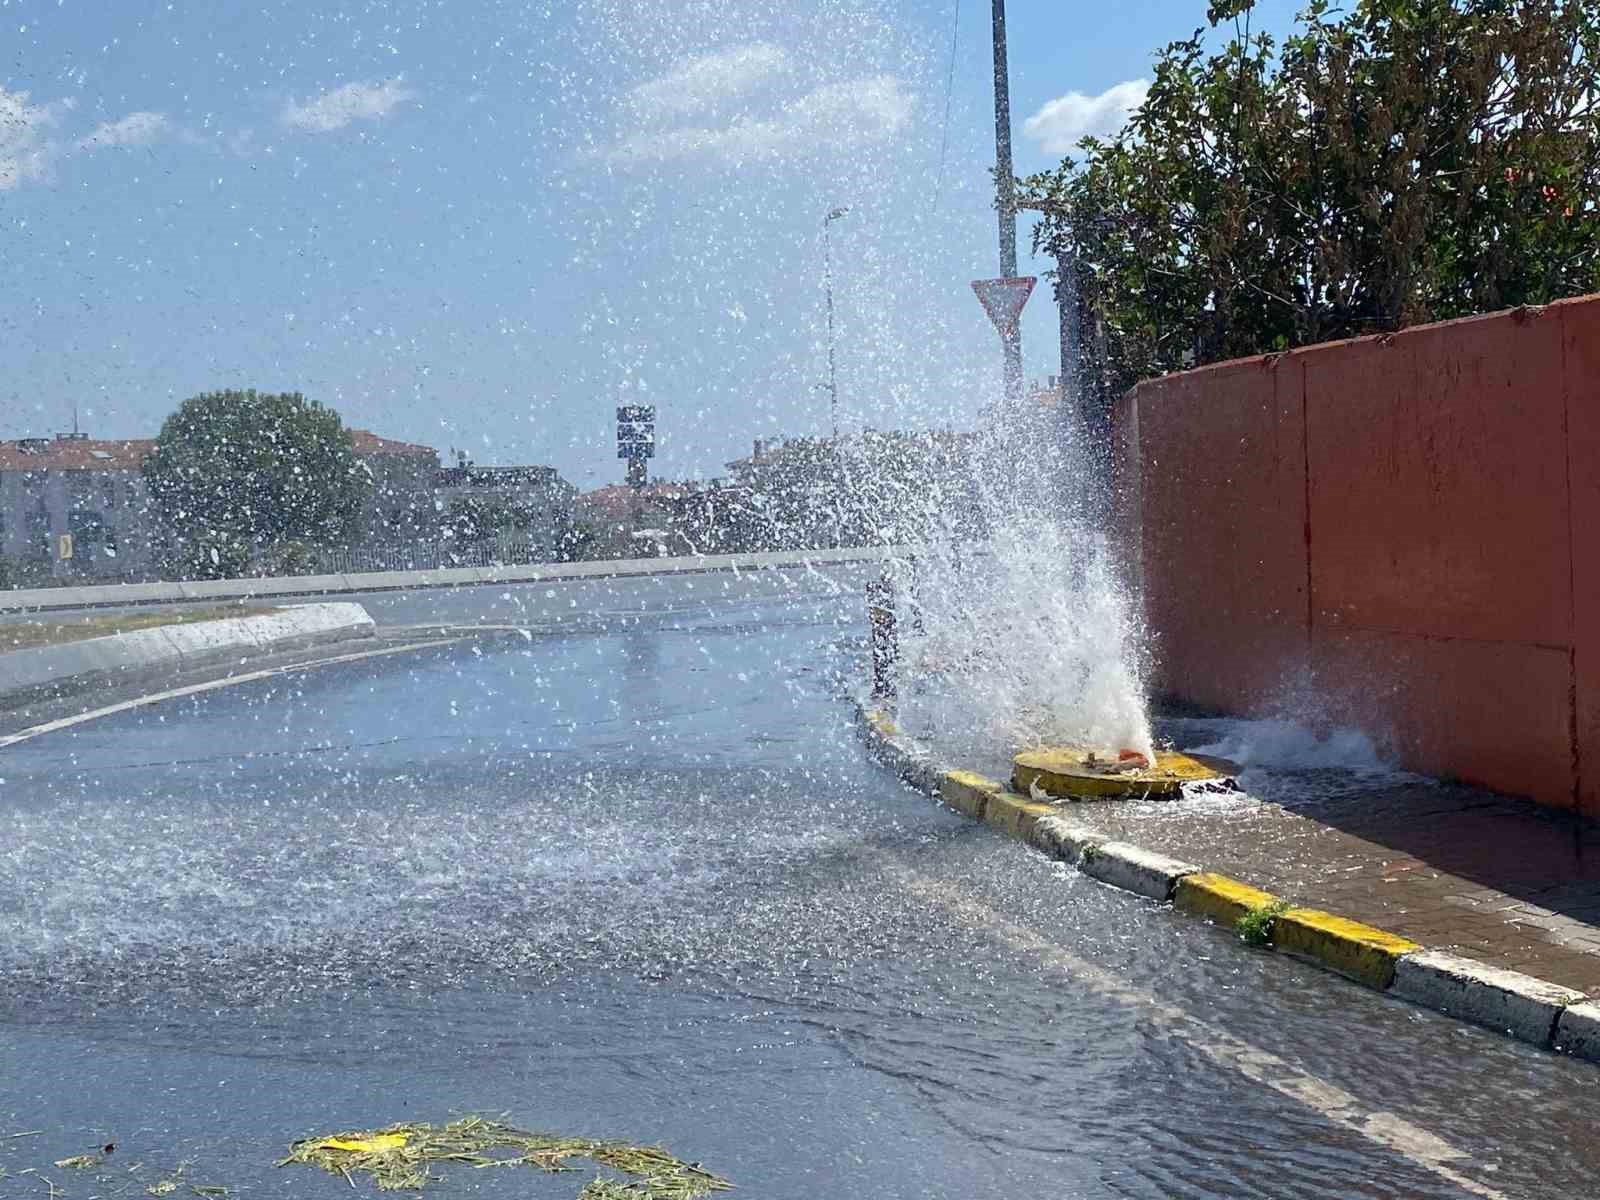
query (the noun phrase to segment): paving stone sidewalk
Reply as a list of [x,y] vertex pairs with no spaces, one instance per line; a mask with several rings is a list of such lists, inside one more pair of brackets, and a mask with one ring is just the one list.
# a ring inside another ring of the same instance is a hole
[[1303,905],[1361,921],[1422,943],[1600,996],[1600,828],[1525,802],[1463,787],[1388,776],[1367,786],[1318,786],[1317,773],[1246,772],[1251,795],[1174,801],[1072,803],[1069,816],[1106,834],[1230,875]]

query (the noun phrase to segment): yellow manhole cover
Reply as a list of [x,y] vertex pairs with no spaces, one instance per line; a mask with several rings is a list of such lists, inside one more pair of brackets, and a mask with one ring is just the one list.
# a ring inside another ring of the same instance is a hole
[[1013,760],[1013,787],[1022,794],[1031,794],[1033,785],[1054,798],[1082,799],[1138,797],[1177,798],[1185,784],[1209,783],[1231,790],[1238,766],[1225,760],[1170,751],[1158,752],[1153,766],[1141,756],[1121,761],[1074,748],[1046,748],[1019,753]]

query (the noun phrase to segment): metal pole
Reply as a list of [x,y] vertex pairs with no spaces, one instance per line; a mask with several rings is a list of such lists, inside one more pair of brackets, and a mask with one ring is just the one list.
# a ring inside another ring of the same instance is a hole
[[831,216],[824,221],[826,312],[827,316],[828,386],[830,397],[830,417],[833,442],[838,442],[838,405],[834,319],[831,266]]
[[[996,176],[1001,276],[1008,278],[1017,277],[1016,220],[1012,150],[1004,0],[992,0],[996,150]],[[1019,326],[1004,337],[1006,398],[1014,403],[1020,400],[1022,381],[1021,339]]]
[[896,693],[896,668],[898,656],[898,636],[894,584],[886,571],[878,580],[867,584],[867,596],[869,623],[869,642],[873,684],[872,694],[877,699],[893,698]]
[[832,437],[836,445],[838,438],[838,394],[836,374],[836,353],[831,261],[831,222],[846,216],[850,210],[849,206],[840,206],[829,211],[824,218],[825,285],[827,321],[828,381],[827,385],[830,395],[830,414]]

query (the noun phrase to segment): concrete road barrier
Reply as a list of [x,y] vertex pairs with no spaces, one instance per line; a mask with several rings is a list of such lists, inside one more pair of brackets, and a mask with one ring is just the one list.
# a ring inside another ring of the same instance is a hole
[[532,583],[748,570],[800,569],[863,562],[877,562],[910,554],[906,547],[864,547],[748,554],[700,555],[577,563],[553,563],[485,568],[473,567],[301,576],[0,590],[0,613],[32,612],[204,601],[245,600],[411,590],[496,584]]
[[275,613],[155,627],[0,654],[0,708],[12,708],[100,687],[164,679],[177,673],[232,660],[243,661],[266,654],[290,652],[374,635],[376,626],[363,607],[351,601],[294,606]]

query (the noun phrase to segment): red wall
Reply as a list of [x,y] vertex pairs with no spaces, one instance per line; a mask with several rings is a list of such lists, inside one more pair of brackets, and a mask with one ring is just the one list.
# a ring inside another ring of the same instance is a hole
[[1296,711],[1369,730],[1409,765],[1600,816],[1600,554],[1600,447],[1600,300],[1598,296],[1229,363],[1149,381],[1130,391],[1117,408],[1123,514],[1139,535],[1133,557],[1155,643],[1155,690],[1166,697],[1239,713]]

